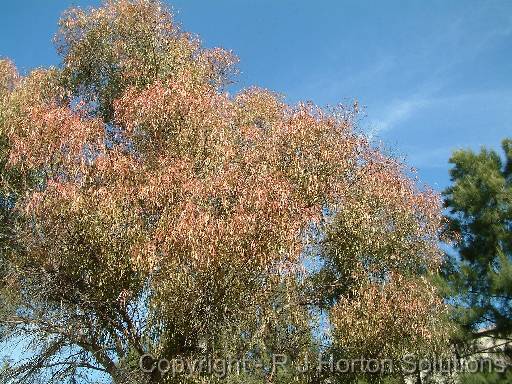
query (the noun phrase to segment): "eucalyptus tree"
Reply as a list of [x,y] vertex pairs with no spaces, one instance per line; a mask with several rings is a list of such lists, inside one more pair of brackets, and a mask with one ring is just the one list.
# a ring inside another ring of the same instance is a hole
[[[326,375],[341,381],[350,379],[336,373],[301,372],[298,363],[321,350],[313,324],[315,309],[327,310],[331,347],[344,357],[363,353],[373,357],[393,356],[444,344],[440,328],[445,309],[428,277],[438,269],[441,257],[437,244],[441,222],[440,198],[432,192],[420,190],[404,166],[372,146],[356,129],[353,112],[342,107],[326,110],[307,102],[289,106],[279,94],[255,87],[230,95],[225,91],[236,73],[236,57],[225,49],[203,49],[198,38],[181,30],[163,4],[147,0],[113,0],[96,9],[71,9],[62,16],[55,42],[62,61],[58,67],[35,70],[21,77],[9,61],[1,61],[0,132],[5,143],[3,175],[15,174],[16,190],[5,176],[2,199],[12,201],[6,213],[8,246],[2,252],[1,298],[4,308],[0,320],[3,340],[21,340],[32,349],[27,357],[6,367],[5,382],[58,382],[94,379],[94,370],[116,383],[134,382],[316,382]],[[261,368],[220,378],[210,372],[182,375],[161,374],[152,359],[247,359]],[[307,249],[318,249],[324,265],[315,276],[303,264]],[[271,367],[274,354],[286,356],[288,364],[278,372]],[[311,228],[317,228],[321,234],[319,247],[309,245]],[[147,363],[151,369],[141,369],[139,362]]]

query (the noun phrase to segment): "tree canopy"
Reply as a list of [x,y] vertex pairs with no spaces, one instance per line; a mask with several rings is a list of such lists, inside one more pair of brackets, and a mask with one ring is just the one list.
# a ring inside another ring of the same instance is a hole
[[[512,170],[512,140],[506,139],[502,141],[503,155],[495,151],[484,148],[479,152],[468,150],[455,151],[450,160],[453,165],[451,172],[452,185],[444,193],[450,221],[450,229],[458,235],[454,251],[444,267],[446,293],[454,307],[453,316],[460,327],[459,342],[473,342],[480,339],[495,340],[500,347],[496,349],[496,353],[512,358],[510,345],[512,330],[512,234],[511,230],[512,202],[511,174]],[[508,382],[510,378],[510,369],[507,378],[500,378],[500,374],[478,379],[483,383]],[[472,347],[470,353],[479,353],[482,347]]]
[[[181,30],[166,7],[156,0],[109,0],[97,9],[70,9],[61,18],[55,42],[62,61],[58,67],[37,69],[21,77],[10,60],[0,60],[0,116],[2,192],[2,226],[0,335],[5,342],[22,340],[30,355],[6,365],[3,382],[71,382],[92,380],[90,373],[97,370],[113,382],[214,382],[214,375],[175,376],[140,372],[139,359],[146,354],[159,358],[234,357],[267,364],[271,355],[279,352],[295,362],[326,349],[345,357],[399,358],[406,353],[424,354],[446,348],[445,306],[431,279],[442,262],[439,238],[442,225],[441,200],[432,190],[420,189],[407,167],[369,142],[357,129],[354,109],[341,106],[327,110],[308,102],[290,105],[277,93],[255,87],[231,95],[226,90],[236,74],[237,57],[221,48],[203,49],[198,38]],[[357,379],[334,373],[300,373],[292,362],[283,370],[256,369],[248,376],[228,375],[225,382],[319,382],[327,376],[337,383]],[[318,338],[317,326],[330,328],[326,341]],[[317,270],[305,266],[305,260],[320,259]]]

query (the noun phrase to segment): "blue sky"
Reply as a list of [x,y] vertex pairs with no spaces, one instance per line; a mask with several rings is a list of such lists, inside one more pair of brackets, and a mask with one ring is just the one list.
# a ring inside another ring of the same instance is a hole
[[[420,179],[440,190],[448,184],[448,159],[452,150],[461,147],[478,149],[482,145],[498,147],[501,139],[509,135],[512,122],[512,0],[482,1],[382,1],[214,0],[177,0],[171,3],[177,18],[185,30],[199,34],[206,46],[221,46],[234,51],[240,58],[241,73],[236,88],[257,85],[283,93],[290,102],[309,99],[320,105],[332,105],[357,99],[366,109],[361,124],[363,128],[418,170]],[[100,1],[25,1],[2,3],[0,17],[0,55],[12,58],[23,73],[37,66],[48,66],[59,62],[51,42],[60,13],[70,5],[95,6]]]

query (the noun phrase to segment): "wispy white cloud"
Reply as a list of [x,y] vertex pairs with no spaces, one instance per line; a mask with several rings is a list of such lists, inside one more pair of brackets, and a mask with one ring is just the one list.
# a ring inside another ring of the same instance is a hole
[[[496,93],[488,90],[477,92],[445,96],[443,90],[456,69],[460,64],[478,57],[492,42],[512,36],[512,15],[506,19],[481,33],[474,35],[470,49],[465,51],[458,50],[456,54],[444,58],[443,63],[435,68],[412,89],[401,97],[381,106],[377,111],[372,111],[373,116],[379,116],[367,122],[367,129],[371,137],[390,131],[411,118],[417,113],[428,107],[433,107],[440,104],[467,102],[473,100],[484,100],[490,97],[496,98]],[[425,58],[430,57],[437,57],[436,53],[442,51],[441,47],[451,47],[455,50],[459,47],[463,46],[462,42],[467,36],[467,29],[473,20],[474,15],[470,14],[461,16],[451,27],[446,34],[435,36],[423,50],[421,55]],[[403,67],[403,71],[417,70],[417,68],[408,69]],[[505,100],[510,100],[510,92],[505,96]]]
[[512,90],[497,91],[495,90],[485,90],[477,92],[469,92],[450,95],[439,95],[436,91],[432,91],[413,95],[406,99],[398,99],[386,105],[380,112],[376,112],[375,115],[380,115],[380,118],[370,119],[365,126],[367,132],[371,138],[390,131],[398,127],[419,113],[429,110],[435,110],[448,105],[454,108],[477,108],[481,108],[491,113],[497,110],[510,110],[512,107]]
[[392,129],[400,123],[405,121],[419,110],[429,104],[427,99],[416,97],[409,97],[411,98],[396,101],[389,105],[383,113],[381,117],[382,118],[370,120],[367,126],[368,134],[371,137],[381,134]]

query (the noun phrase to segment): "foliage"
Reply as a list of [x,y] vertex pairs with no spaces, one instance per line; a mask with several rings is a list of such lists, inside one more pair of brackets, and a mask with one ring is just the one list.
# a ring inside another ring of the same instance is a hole
[[[459,342],[469,342],[483,338],[493,338],[505,345],[509,342],[512,330],[512,238],[510,225],[512,217],[511,205],[512,193],[511,182],[512,160],[512,141],[507,139],[502,142],[504,157],[492,150],[483,149],[478,153],[468,150],[461,150],[454,153],[450,161],[453,165],[451,172],[452,185],[444,192],[446,205],[449,210],[450,229],[459,235],[455,248],[458,254],[449,258],[444,269],[446,295],[451,298],[454,308],[453,315],[460,327]],[[485,379],[480,375],[472,378],[467,378],[468,382],[493,382],[500,375],[492,375]],[[505,348],[505,356],[511,357],[510,351]],[[478,347],[473,353],[479,352]]]
[[510,184],[510,176],[512,160],[512,140],[503,140],[505,156],[503,160],[498,153],[484,149],[479,153],[468,151],[457,151],[450,159],[454,166],[451,172],[453,185],[445,191],[446,205],[450,209],[452,229],[461,234],[457,246],[461,260],[453,267],[450,281],[458,291],[461,305],[460,320],[466,329],[477,332],[480,327],[492,328],[496,336],[508,336],[512,330],[511,252],[512,242],[510,227],[512,190]]
[[[208,374],[189,377],[141,373],[138,359],[148,353],[158,359],[245,358],[264,367],[247,376],[230,375],[225,382],[317,382],[327,376],[339,382],[347,379],[336,374],[301,374],[293,362],[277,373],[268,366],[277,352],[295,363],[324,349],[316,336],[314,312],[324,311],[332,329],[331,350],[346,357],[365,352],[377,357],[441,349],[446,343],[441,331],[445,310],[430,279],[438,268],[442,257],[437,246],[441,221],[439,198],[431,191],[420,191],[403,165],[374,148],[355,130],[354,112],[344,107],[326,110],[307,102],[288,106],[280,96],[264,89],[251,88],[231,96],[224,91],[236,70],[234,54],[218,48],[203,49],[198,39],[180,30],[162,3],[146,0],[112,0],[92,10],[71,9],[62,17],[56,43],[63,65],[18,76],[10,62],[0,61],[0,130],[5,143],[3,175],[16,174],[16,195],[6,212],[9,248],[2,252],[3,267],[1,299],[5,309],[0,318],[4,340],[24,339],[33,350],[28,360],[9,366],[3,373],[5,382],[86,380],[89,372],[98,371],[114,382],[215,382],[217,378]],[[302,263],[316,249],[323,264],[317,274],[304,268]],[[5,202],[10,196],[7,182],[2,192]]]

